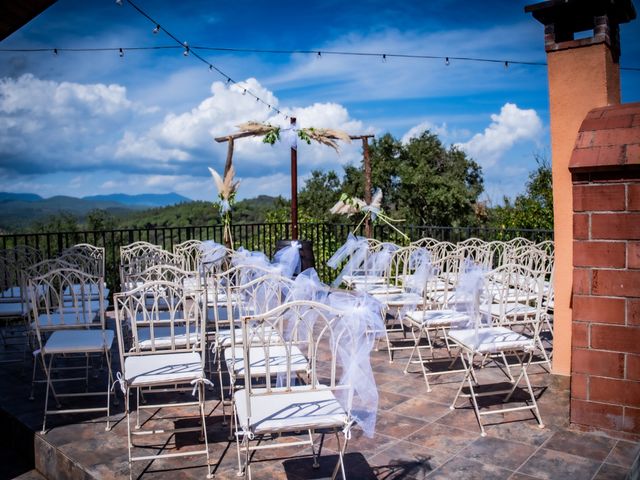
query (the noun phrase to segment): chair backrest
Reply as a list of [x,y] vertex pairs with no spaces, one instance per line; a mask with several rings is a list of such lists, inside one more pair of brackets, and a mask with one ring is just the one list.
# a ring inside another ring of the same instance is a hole
[[[88,272],[104,276],[105,270],[105,250],[103,247],[99,247],[86,243],[80,243],[63,250],[59,257],[64,260],[73,263],[72,259],[77,258],[78,265],[85,268],[79,268],[82,269],[87,268]],[[88,260],[93,258],[93,263]]]
[[[114,294],[114,303],[117,333],[122,365],[126,356],[133,355],[158,354],[195,351],[203,353],[205,349],[205,329],[206,317],[205,298],[203,290],[186,289],[180,284],[168,281],[152,281],[125,292]],[[123,334],[123,326],[126,321],[130,324],[132,339],[132,348],[125,348],[125,338]],[[204,354],[201,359],[204,363]]]
[[130,276],[140,274],[150,267],[157,265],[167,265],[179,267],[181,263],[179,258],[170,252],[165,250],[152,248],[153,249],[139,249],[138,255],[128,257],[128,263],[124,263],[120,265],[120,271],[121,287],[122,291],[129,289],[131,285],[127,284],[127,280]]
[[[279,306],[262,314],[242,317],[243,353],[247,379],[257,376],[251,373],[252,365],[251,355],[257,352],[254,345],[261,345],[260,354],[265,359],[261,366],[267,371],[259,374],[257,378],[270,378],[278,363],[278,369],[283,370],[282,363],[286,362],[286,372],[278,386],[280,391],[294,389],[292,372],[293,352],[297,348],[303,353],[309,365],[307,389],[314,390],[319,388],[344,389],[352,388],[350,384],[341,384],[341,378],[349,366],[349,361],[355,357],[363,339],[356,326],[349,323],[345,317],[345,312],[324,304],[310,301],[293,301]],[[250,395],[261,395],[270,394],[274,388],[271,382],[265,381],[260,389],[254,390],[250,382],[245,383]],[[270,354],[271,348],[277,348],[280,352],[284,351],[286,358]],[[280,332],[278,341],[273,341],[273,332]],[[268,338],[272,341],[263,341]]]
[[98,327],[105,328],[105,301],[103,293],[103,278],[72,268],[58,268],[34,277],[29,277],[27,285],[33,323],[38,330],[54,330],[58,329]]
[[0,250],[0,301],[16,302],[20,301],[21,295],[19,287],[21,287],[22,271],[30,266],[42,261],[42,255],[40,251],[32,247],[25,245],[20,245],[10,249]]
[[184,286],[185,289],[194,289],[198,290],[202,288],[202,284],[199,271],[188,271],[173,265],[166,265],[153,265],[141,272],[129,274],[126,279],[127,284],[133,286],[138,286],[145,283],[156,281],[162,281],[175,283]]
[[199,240],[189,240],[173,246],[173,252],[180,260],[180,266],[183,270],[194,271],[199,269],[202,252],[201,247],[203,242]]
[[164,250],[160,246],[143,241],[139,241],[126,245],[120,247],[120,263],[121,265],[130,263],[135,257],[146,256],[150,252]]
[[410,245],[413,246],[420,247],[424,247],[430,249],[438,243],[439,243],[439,240],[429,237],[425,237],[411,243]]
[[493,310],[494,322],[501,325],[512,325],[522,323],[530,324],[539,321],[542,310],[542,300],[544,292],[544,273],[519,264],[508,264],[499,267],[485,274],[484,298],[496,305]]

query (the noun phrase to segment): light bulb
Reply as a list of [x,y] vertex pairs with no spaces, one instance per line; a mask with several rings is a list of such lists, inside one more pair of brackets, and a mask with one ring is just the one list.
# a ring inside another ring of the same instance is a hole
[[155,34],[159,33],[160,29],[161,28],[159,24],[157,24],[155,28],[152,31],[153,34]]
[[450,65],[449,57],[446,57],[445,60],[445,65],[448,66]]
[[119,48],[119,55],[120,57],[124,57],[124,52],[122,48]]

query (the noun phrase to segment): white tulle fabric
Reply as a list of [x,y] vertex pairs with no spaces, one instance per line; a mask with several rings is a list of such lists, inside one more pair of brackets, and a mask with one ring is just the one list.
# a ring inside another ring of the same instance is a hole
[[227,253],[226,248],[222,245],[212,240],[208,240],[203,242],[199,245],[199,249],[201,253],[201,262],[208,264],[219,264],[225,257]]
[[479,330],[491,326],[491,320],[489,316],[481,314],[480,309],[482,302],[490,301],[484,291],[485,277],[487,273],[487,269],[475,263],[469,259],[465,259],[464,263],[462,266],[455,292],[456,298],[456,309],[467,313],[469,321],[457,323],[451,326],[452,330],[460,329],[467,330],[473,330],[473,347],[477,348],[481,340]]
[[368,249],[367,239],[363,237],[358,237],[349,232],[347,240],[334,254],[328,261],[327,265],[336,270],[344,260],[348,258],[349,260],[340,273],[332,283],[332,287],[338,287],[342,282],[344,275],[352,275],[363,266],[366,260]]
[[292,241],[290,245],[279,250],[274,256],[273,265],[279,268],[283,276],[290,278],[293,278],[296,274],[300,273],[301,267],[301,259],[300,250],[303,246],[297,241]]
[[382,315],[383,309],[382,305],[370,295],[363,293],[353,293],[331,292],[327,300],[331,306],[345,312],[342,321],[336,325],[333,336],[337,344],[337,360],[340,373],[340,385],[350,385],[350,389],[336,391],[336,397],[344,408],[349,408],[358,425],[367,437],[372,438],[375,432],[378,404],[378,393],[371,365],[370,355],[377,338],[383,334],[384,324]]

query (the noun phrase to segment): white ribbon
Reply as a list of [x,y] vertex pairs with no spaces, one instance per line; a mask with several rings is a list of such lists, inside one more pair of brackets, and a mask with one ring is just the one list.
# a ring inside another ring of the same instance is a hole
[[200,385],[207,385],[213,387],[213,383],[209,380],[203,377],[202,378],[198,378],[191,381],[190,384],[195,386],[194,387],[192,391],[192,396],[196,396],[196,394],[197,390]]
[[118,386],[118,383],[120,387],[123,394],[124,395],[126,395],[126,383],[123,376],[122,376],[121,372],[117,372],[116,375],[116,379],[113,383],[110,389],[110,391],[114,391],[117,384]]
[[297,150],[298,128],[293,126],[286,128],[282,128],[280,131],[280,140],[288,145],[291,149]]

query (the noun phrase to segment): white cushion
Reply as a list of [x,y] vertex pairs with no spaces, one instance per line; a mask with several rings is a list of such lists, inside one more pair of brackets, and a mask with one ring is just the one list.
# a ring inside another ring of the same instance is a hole
[[126,357],[124,366],[125,380],[129,385],[136,387],[167,384],[186,383],[205,377],[199,352],[184,352],[182,353],[160,353]]
[[[332,391],[327,388],[312,390],[307,386],[293,387],[289,393],[277,393],[273,395],[251,395],[249,400],[251,409],[249,420],[247,409],[247,391],[243,389],[237,391],[234,395],[234,400],[240,426],[247,428],[255,434],[262,434],[272,432],[288,432],[316,428],[344,427],[348,419],[346,412],[339,403]],[[266,392],[266,389],[254,389],[252,393]],[[281,392],[286,389],[273,389],[274,392]]]
[[399,287],[392,285],[378,284],[356,283],[353,288],[358,291],[364,291],[372,295],[393,294],[402,293],[403,289]]
[[500,316],[502,314],[512,317],[517,317],[532,316],[536,314],[537,310],[531,306],[519,303],[507,303],[501,308],[501,304],[481,305],[479,311],[484,314],[489,314],[496,317]]
[[400,307],[410,305],[415,305],[422,304],[423,300],[423,297],[415,293],[403,292],[404,293],[390,294],[385,294],[373,295],[376,299],[385,304],[391,307]]
[[466,348],[482,354],[503,351],[522,350],[527,351],[534,348],[534,340],[530,338],[504,327],[489,327],[491,328],[468,329],[456,330],[452,328],[449,332],[449,338]]
[[[186,335],[186,325],[176,325],[174,328],[174,338],[172,343],[171,334],[171,330],[169,326],[154,326],[154,338],[153,345],[156,349],[169,348],[173,345],[180,347],[187,345],[187,338],[191,346],[199,340],[199,334],[195,331],[194,326],[190,326],[189,336]],[[137,328],[138,346],[143,350],[147,350],[152,349],[151,332],[149,327]]]
[[458,325],[463,326],[469,322],[470,318],[467,313],[448,309],[444,309],[442,310],[415,310],[406,313],[406,317],[410,319],[414,323],[424,327],[441,327],[454,326]]
[[[77,312],[65,311],[62,313],[58,312],[52,312],[47,315],[46,313],[41,313],[38,317],[37,323],[40,328],[46,328],[62,326],[78,326],[89,325],[97,319],[97,314],[95,311],[85,312]],[[32,327],[35,328],[35,322],[32,322]]]
[[[287,353],[285,347],[280,345],[271,345],[268,349],[261,346],[250,348],[249,359],[251,363],[250,370],[252,375],[262,376],[266,375],[266,363],[265,354],[267,349],[269,356],[269,370],[270,374],[287,373]],[[236,375],[241,376],[245,375],[245,367],[242,347],[237,347],[233,349],[229,348],[225,350],[224,356],[229,370],[233,369]],[[296,346],[292,346],[290,356],[291,372],[298,372],[308,370],[308,362],[306,358]]]
[[20,302],[0,302],[0,316],[22,316],[24,313],[23,308],[23,304]]
[[382,276],[372,275],[343,275],[342,280],[345,284],[350,286],[358,283],[373,284],[381,284],[386,282],[386,278]]
[[53,332],[47,341],[43,349],[43,353],[49,354],[96,352],[103,351],[110,348],[114,338],[113,330],[84,329],[86,330],[59,330]]

